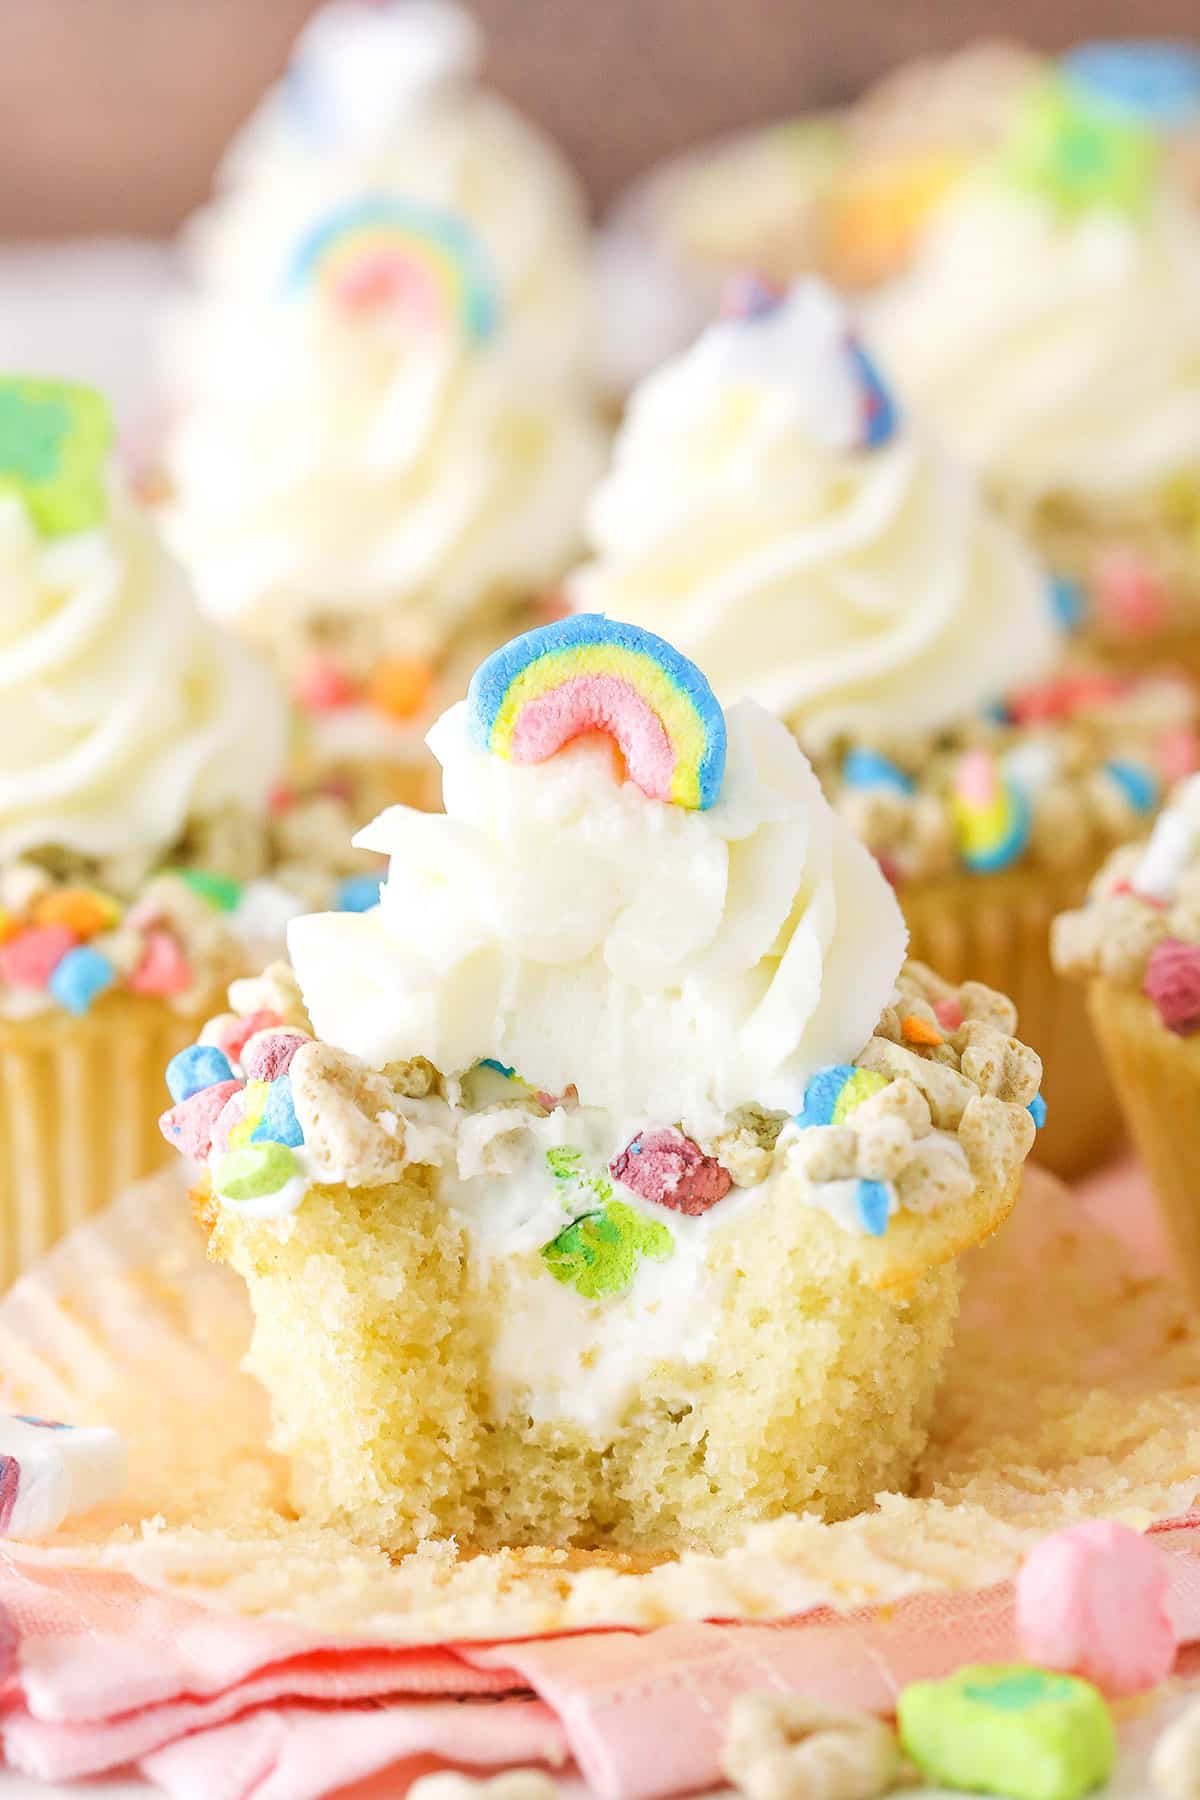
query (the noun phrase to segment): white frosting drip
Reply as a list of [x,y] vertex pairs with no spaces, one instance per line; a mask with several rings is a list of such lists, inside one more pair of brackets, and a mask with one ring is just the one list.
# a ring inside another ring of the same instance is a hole
[[[364,142],[317,144],[296,131],[278,94],[236,144],[223,170],[220,195],[188,232],[196,299],[178,316],[168,349],[176,418],[166,457],[176,496],[166,515],[173,540],[193,569],[205,604],[276,639],[294,639],[296,621],[317,612],[385,611],[415,651],[437,650],[456,621],[489,593],[531,590],[557,579],[576,550],[583,501],[604,457],[590,379],[591,292],[582,199],[558,154],[499,100],[459,82],[427,79],[428,69],[381,131],[372,128]],[[457,320],[410,318],[395,310],[348,315],[316,285],[288,292],[286,275],[298,247],[323,220],[368,197],[450,214],[471,232],[497,298],[497,327],[481,342],[463,333]],[[387,40],[427,10],[352,8],[317,21],[316,48],[300,57],[305,70],[329,37],[339,46],[327,72],[355,89],[376,34]]]
[[190,816],[234,805],[263,810],[284,766],[286,730],[282,696],[248,652],[221,637],[197,610],[180,570],[163,550],[150,523],[122,492],[114,490],[109,517],[93,531],[47,540],[39,537],[19,500],[0,498],[0,861],[45,844],[102,857],[165,850],[180,836]]
[[846,352],[847,320],[826,290],[804,283],[771,315],[714,325],[690,352],[651,378],[635,396],[608,475],[589,508],[589,533],[598,558],[569,584],[573,604],[633,621],[675,642],[704,669],[725,700],[748,693],[789,721],[814,746],[841,731],[900,736],[948,727],[987,702],[1050,673],[1060,642],[1043,573],[1014,532],[989,509],[969,476],[907,420],[879,447],[860,446],[864,396]]
[[292,923],[288,946],[317,1034],[377,1065],[422,1054],[451,1077],[487,1056],[514,1067],[535,1087],[558,1094],[574,1083],[583,1104],[604,1109],[627,1137],[649,1119],[680,1124],[695,1137],[748,1101],[795,1110],[814,1069],[858,1054],[886,1004],[903,956],[905,932],[896,901],[877,867],[831,812],[803,755],[785,728],[749,701],[727,714],[728,760],[721,797],[707,812],[664,805],[617,778],[608,742],[585,738],[542,765],[514,765],[479,749],[470,738],[465,705],[450,709],[429,737],[444,770],[445,817],[393,807],[357,840],[393,859],[379,908],[365,915],[315,915]]
[[1054,493],[1112,501],[1132,497],[1200,461],[1200,221],[1174,194],[1162,193],[1144,223],[1097,209],[1075,220],[1063,219],[1050,205],[983,180],[966,186],[932,223],[912,266],[864,310],[866,331],[910,403],[1007,496],[1030,505]]

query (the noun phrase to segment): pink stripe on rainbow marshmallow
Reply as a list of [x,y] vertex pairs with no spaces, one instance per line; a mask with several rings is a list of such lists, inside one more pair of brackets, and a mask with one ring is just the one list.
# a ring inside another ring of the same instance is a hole
[[548,759],[571,740],[592,731],[607,733],[616,741],[624,757],[629,776],[650,798],[670,802],[676,757],[666,731],[654,710],[625,680],[615,676],[598,674],[572,677],[543,696],[525,703],[513,733],[511,758],[518,763],[539,763]]
[[389,248],[359,256],[338,274],[334,284],[335,298],[348,312],[359,313],[385,308],[402,312],[421,325],[431,325],[439,316],[440,298],[436,283],[429,272]]

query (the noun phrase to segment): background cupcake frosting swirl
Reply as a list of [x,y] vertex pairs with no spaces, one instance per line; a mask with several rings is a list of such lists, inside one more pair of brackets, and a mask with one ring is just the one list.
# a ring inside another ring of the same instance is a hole
[[248,651],[219,637],[197,610],[182,572],[162,548],[148,518],[116,487],[105,519],[91,529],[62,536],[41,537],[20,498],[0,492],[0,862],[44,845],[100,857],[159,852],[178,840],[189,818],[230,806],[263,811],[283,764],[286,732],[283,703]]
[[572,603],[634,620],[680,643],[728,697],[747,692],[791,723],[805,743],[818,748],[840,732],[888,738],[938,729],[1049,671],[1059,647],[1044,575],[1013,532],[990,512],[970,477],[895,409],[831,292],[807,282],[769,312],[720,322],[639,390],[618,441],[613,468],[593,499],[588,524],[595,560],[571,579]]

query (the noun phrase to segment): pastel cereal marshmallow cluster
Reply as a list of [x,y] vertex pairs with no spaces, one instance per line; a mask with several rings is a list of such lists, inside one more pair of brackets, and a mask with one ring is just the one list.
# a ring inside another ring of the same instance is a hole
[[119,1497],[127,1480],[126,1448],[118,1433],[104,1427],[77,1427],[23,1415],[0,1415],[0,1537],[22,1539],[48,1536],[68,1520]]
[[346,1178],[361,1186],[398,1179],[410,1159],[396,1095],[425,1100],[434,1089],[433,1071],[426,1064],[390,1069],[386,1080],[349,1055],[314,1040],[296,979],[287,964],[275,963],[260,976],[233,982],[229,991],[231,1010],[208,1020],[197,1043],[174,1056],[165,1079],[174,1104],[160,1118],[160,1129],[169,1143],[193,1163],[204,1165],[212,1202],[252,1219],[279,1219],[296,1210],[313,1180]]
[[[314,866],[290,865],[282,872],[243,879],[201,867],[171,868],[150,876],[129,899],[87,881],[61,880],[38,862],[20,858],[0,871],[0,992],[22,1008],[55,1006],[80,1017],[111,991],[158,998],[186,1009],[210,994],[263,946],[280,949],[289,921],[304,910],[303,890],[327,896],[339,909],[358,911],[377,903],[380,879],[366,872],[338,878]],[[251,837],[267,837],[255,821],[247,821]]]
[[1041,1065],[1036,1053],[1015,1039],[1016,1011],[1005,998],[973,982],[954,989],[920,964],[909,962],[869,1042],[852,1064],[826,1066],[808,1081],[802,1108],[780,1134],[778,1149],[810,1183],[812,1199],[849,1227],[880,1237],[899,1208],[923,1211],[965,1200],[991,1162],[1024,1157],[1047,1114],[1040,1092]]
[[920,733],[883,747],[873,742],[850,741],[817,758],[818,770],[837,807],[897,880],[937,876],[957,869],[985,875],[1026,863],[1054,869],[1096,856],[1141,831],[1169,784],[1194,769],[1200,759],[1194,695],[1185,681],[1169,676],[1134,677],[1105,673],[1062,674],[1010,693],[982,714],[961,719],[954,730],[935,737]]

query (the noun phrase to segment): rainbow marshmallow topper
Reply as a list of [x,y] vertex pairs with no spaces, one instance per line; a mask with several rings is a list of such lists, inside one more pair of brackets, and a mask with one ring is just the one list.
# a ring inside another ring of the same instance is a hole
[[483,343],[495,332],[499,315],[498,295],[482,248],[468,226],[456,215],[412,199],[386,195],[368,195],[339,207],[313,227],[296,248],[288,267],[284,290],[294,296],[313,286],[349,314],[388,310],[426,326],[450,324],[472,343]]
[[1022,854],[1029,840],[1031,821],[1029,805],[1022,793],[1012,782],[1005,779],[994,758],[984,749],[965,753],[959,763],[952,791],[951,802],[960,857],[967,869],[983,874],[1009,867]]
[[695,666],[655,634],[593,614],[579,614],[522,635],[497,651],[475,671],[468,696],[471,735],[484,749],[517,763],[541,763],[575,738],[589,732],[606,732],[622,750],[629,776],[649,797],[698,811],[711,807],[719,796],[725,767],[726,739],[724,715],[707,681]]

